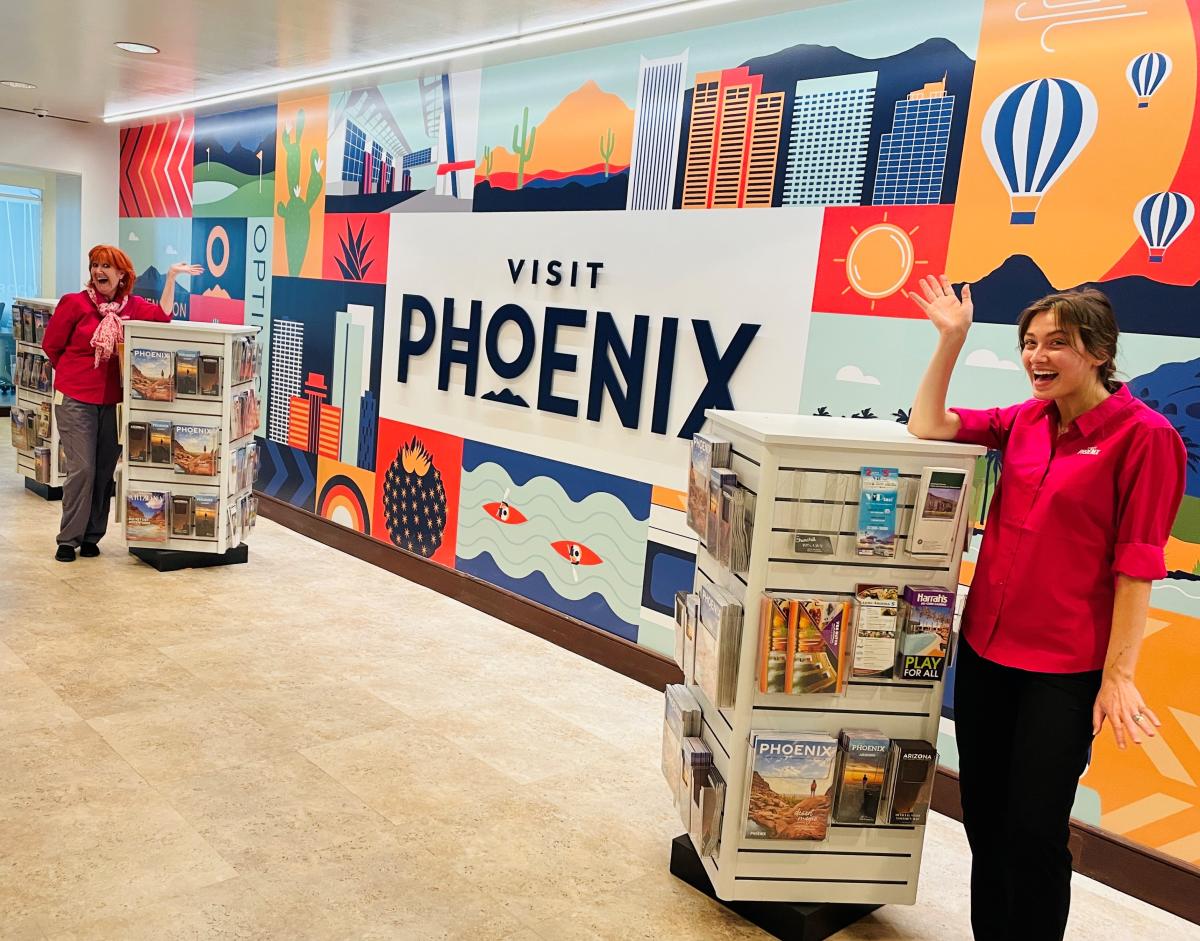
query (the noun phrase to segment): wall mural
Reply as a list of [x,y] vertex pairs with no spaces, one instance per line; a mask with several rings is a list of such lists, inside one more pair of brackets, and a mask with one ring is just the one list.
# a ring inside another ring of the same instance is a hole
[[[696,544],[682,520],[687,438],[710,406],[905,420],[935,334],[904,295],[927,272],[973,283],[977,317],[950,399],[976,408],[1028,398],[1013,325],[1022,306],[1048,292],[1096,282],[1111,295],[1124,328],[1119,362],[1133,392],[1173,421],[1189,449],[1188,491],[1166,554],[1171,576],[1155,586],[1140,681],[1165,725],[1149,747],[1120,754],[1104,736],[1078,794],[1076,816],[1190,862],[1200,861],[1200,694],[1185,680],[1200,669],[1192,638],[1200,612],[1200,328],[1192,316],[1200,277],[1200,122],[1196,122],[1198,6],[1185,0],[927,0],[918,17],[881,0],[855,1],[460,73],[434,75],[121,132],[121,240],[139,271],[139,292],[156,297],[165,264],[187,257],[205,264],[206,275],[182,281],[176,317],[256,323],[267,351],[260,490],[405,550],[484,579],[659,653],[672,650],[672,593],[691,584]],[[1001,467],[993,455],[980,460],[974,504],[976,546]],[[938,746],[949,766],[958,760],[950,721]]]

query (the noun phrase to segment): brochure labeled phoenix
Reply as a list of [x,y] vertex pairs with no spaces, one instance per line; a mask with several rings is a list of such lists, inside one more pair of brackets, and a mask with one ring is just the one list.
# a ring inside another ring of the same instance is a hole
[[783,840],[822,840],[826,839],[832,806],[838,743],[832,736],[821,732],[792,732],[762,731],[752,733],[751,746],[752,770],[744,832],[746,839]]

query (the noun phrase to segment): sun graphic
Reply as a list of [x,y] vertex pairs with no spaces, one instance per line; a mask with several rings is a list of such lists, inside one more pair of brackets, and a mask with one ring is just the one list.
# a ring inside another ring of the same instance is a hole
[[888,297],[902,289],[917,265],[928,265],[928,260],[916,259],[912,237],[921,226],[915,226],[907,232],[889,221],[886,212],[881,222],[869,226],[860,232],[852,225],[850,230],[855,236],[844,258],[834,258],[835,262],[845,264],[848,286],[840,293],[845,294],[852,290],[870,300],[870,309],[874,311],[876,300]]

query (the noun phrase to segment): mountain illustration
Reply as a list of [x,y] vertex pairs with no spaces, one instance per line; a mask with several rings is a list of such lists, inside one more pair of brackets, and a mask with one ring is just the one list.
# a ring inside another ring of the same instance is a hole
[[1189,497],[1200,497],[1200,359],[1187,362],[1166,363],[1147,374],[1129,379],[1128,386],[1131,393],[1167,418],[1180,434],[1187,451],[1187,468],[1185,492]]
[[[628,167],[630,159],[634,112],[619,96],[602,90],[595,81],[589,80],[569,94],[536,125],[536,136],[532,154],[525,166],[525,185],[544,174],[560,177],[580,171],[591,172],[603,160],[600,150],[601,136],[612,130],[614,145],[609,160],[610,173]],[[519,158],[506,146],[495,146],[492,152],[492,184],[497,185],[497,175],[517,174]],[[481,178],[484,171],[482,163],[477,173]],[[518,113],[514,123],[521,121]]]
[[1122,332],[1167,336],[1200,337],[1200,325],[1193,313],[1200,305],[1200,285],[1182,286],[1161,283],[1141,276],[1129,276],[1108,281],[1058,287],[1052,285],[1035,261],[1024,254],[1008,257],[1001,266],[972,284],[975,322],[1015,325],[1021,311],[1033,301],[1048,294],[1076,287],[1090,286],[1098,288],[1110,298]]
[[[797,81],[868,72],[878,72],[870,133],[869,153],[862,191],[862,203],[871,204],[881,137],[892,130],[895,104],[928,83],[946,79],[947,94],[955,96],[947,159],[942,186],[942,202],[953,202],[957,189],[959,162],[965,138],[967,109],[973,84],[974,62],[951,41],[934,37],[900,53],[877,59],[864,58],[830,46],[800,44],[738,63],[730,63],[728,68],[746,65],[752,75],[762,75],[762,93],[785,92],[783,131],[780,142],[773,204],[781,204]],[[677,202],[681,195],[691,111],[692,89],[686,90],[676,185]]]

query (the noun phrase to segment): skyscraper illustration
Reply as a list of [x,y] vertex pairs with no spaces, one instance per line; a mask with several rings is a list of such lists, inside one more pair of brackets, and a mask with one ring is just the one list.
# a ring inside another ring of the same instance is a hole
[[928,83],[895,104],[892,132],[882,135],[872,201],[873,205],[934,204],[940,201],[954,107],[955,97],[947,93],[945,75],[942,80]]
[[633,210],[671,209],[673,202],[688,55],[686,51],[677,56],[657,59],[641,58],[634,125],[627,202],[627,208]]
[[294,396],[289,403],[289,446],[336,460],[340,459],[341,421],[341,410],[327,402],[328,392],[323,374],[309,373],[302,396]]
[[374,470],[376,457],[378,424],[378,401],[373,391],[368,390],[361,397],[358,435],[357,466],[367,470]]
[[330,394],[331,405],[341,410],[342,417],[340,451],[344,463],[357,465],[360,401],[369,384],[375,310],[367,305],[350,304],[345,311],[335,312],[333,373]]
[[684,176],[683,208],[770,206],[776,175],[776,158],[782,125],[784,92],[762,94],[762,75],[750,75],[748,66],[717,72],[698,73],[694,90]]
[[878,75],[876,71],[855,74],[798,81],[796,85],[782,202],[786,205],[855,205],[860,204],[869,148],[870,132]]
[[298,322],[279,320],[272,323],[272,344],[270,370],[268,413],[268,439],[281,444],[289,444],[290,409],[292,400],[301,394],[301,385],[304,325]]

